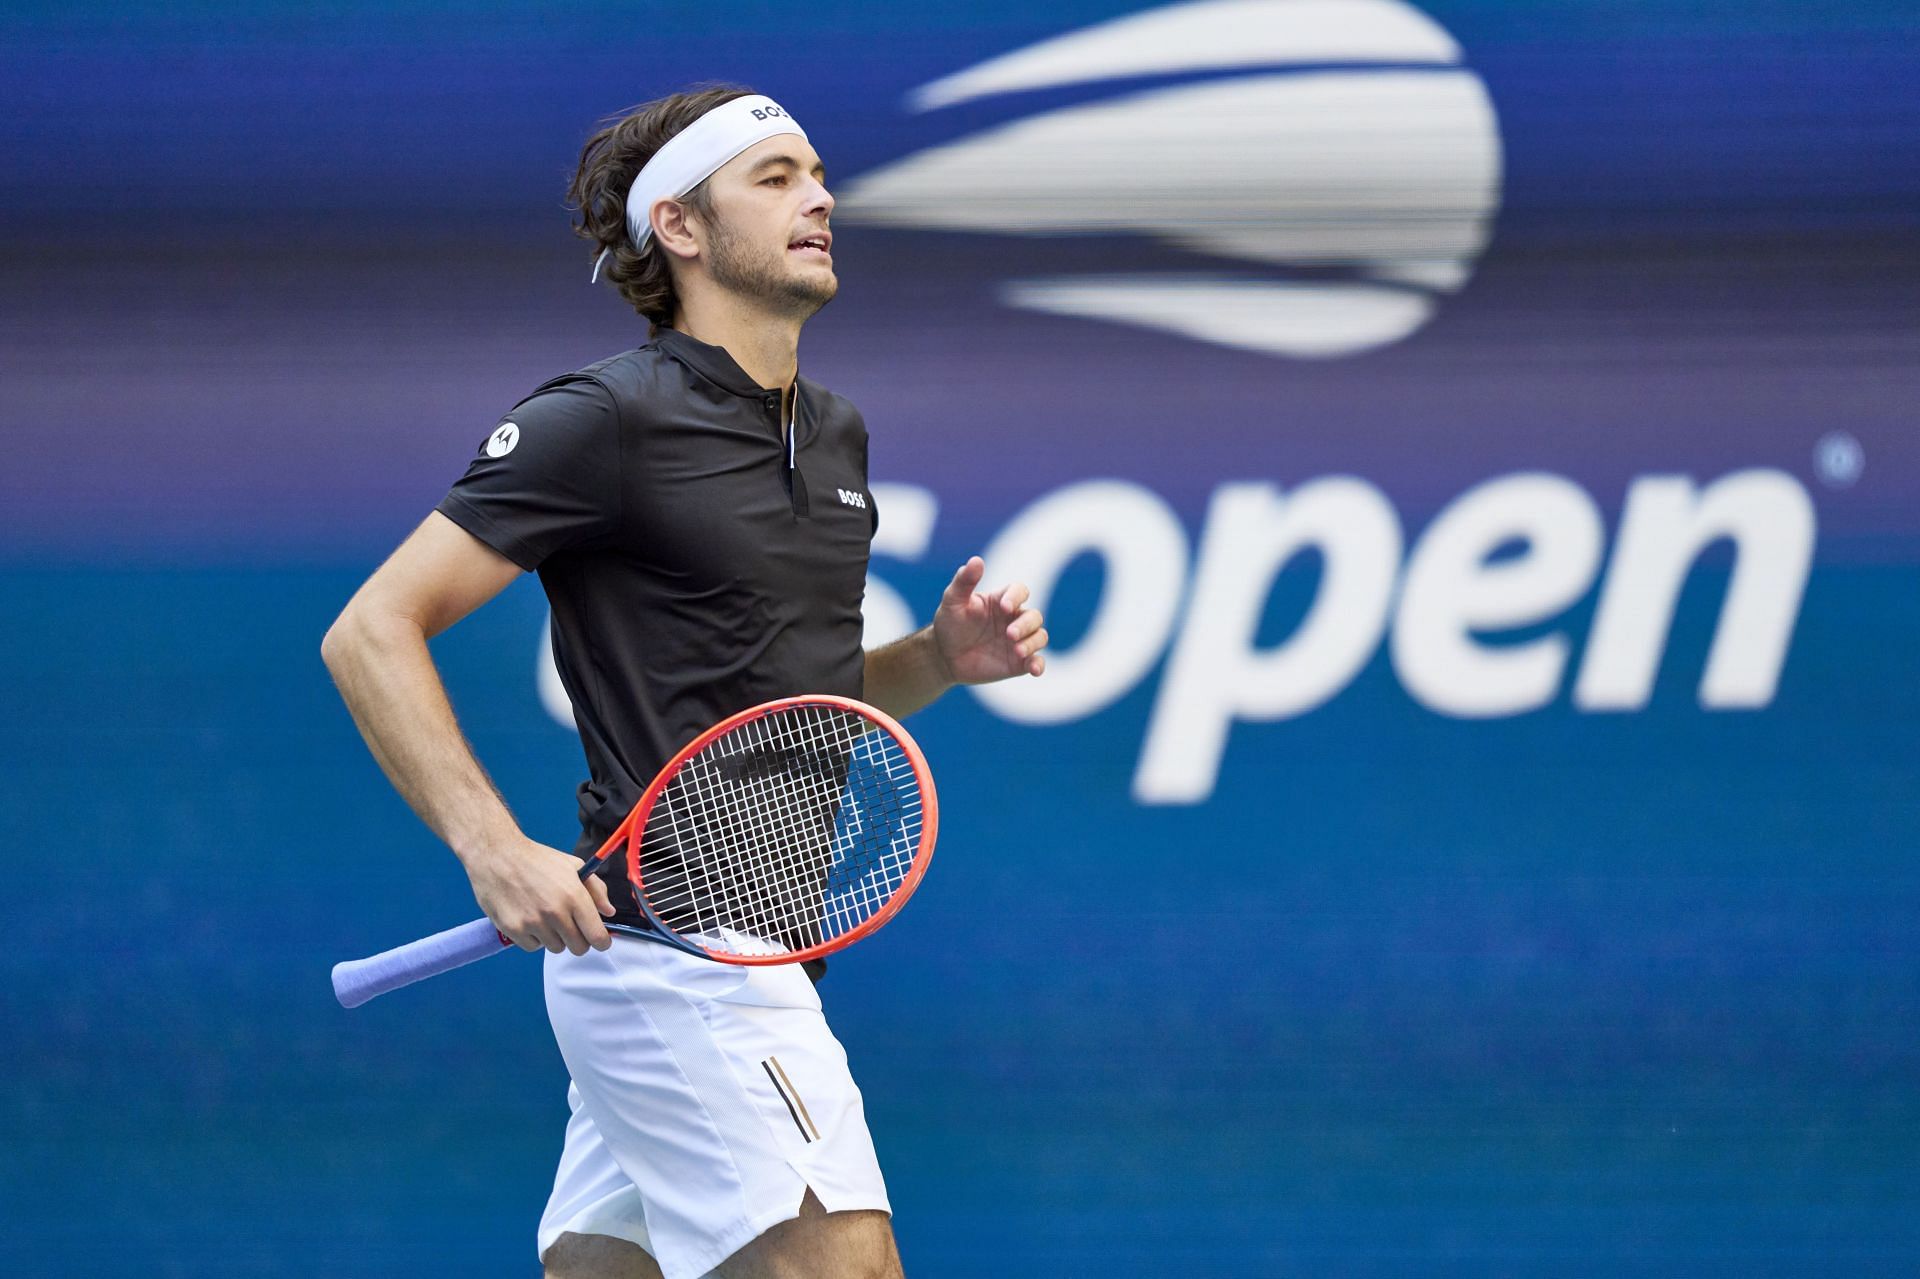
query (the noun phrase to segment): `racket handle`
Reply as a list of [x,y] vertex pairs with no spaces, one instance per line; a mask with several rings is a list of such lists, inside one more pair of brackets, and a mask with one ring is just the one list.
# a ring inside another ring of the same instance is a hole
[[335,994],[342,1007],[354,1008],[375,997],[501,952],[507,945],[490,920],[482,918],[363,959],[338,963],[331,972]]

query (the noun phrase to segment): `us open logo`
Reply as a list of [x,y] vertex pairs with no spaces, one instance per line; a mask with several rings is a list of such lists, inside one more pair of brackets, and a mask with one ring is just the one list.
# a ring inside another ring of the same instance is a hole
[[[900,159],[852,181],[841,193],[837,217],[878,225],[1033,237],[1145,236],[1161,257],[1192,256],[1192,270],[1139,270],[1131,254],[1117,256],[1112,270],[1005,280],[997,297],[1009,307],[1165,331],[1209,343],[1300,359],[1352,356],[1408,337],[1430,321],[1444,298],[1464,286],[1487,244],[1501,189],[1501,146],[1492,100],[1455,40],[1433,20],[1401,0],[1203,0],[1137,13],[1020,49],[922,86],[907,97],[909,111],[924,112],[1044,90],[1092,99],[1014,119]],[[1175,76],[1180,84],[1128,91],[1128,81]]]
[[[1437,716],[1488,721],[1560,707],[1582,715],[1632,714],[1649,708],[1690,574],[1709,549],[1730,542],[1734,557],[1702,664],[1681,673],[1703,712],[1760,710],[1774,701],[1801,611],[1819,529],[1811,496],[1791,473],[1748,465],[1709,478],[1654,470],[1597,494],[1569,477],[1530,469],[1493,474],[1414,521],[1379,486],[1357,475],[1221,477],[1199,510],[1184,515],[1152,488],[1120,478],[1081,478],[1038,495],[986,540],[989,579],[1026,582],[1043,612],[1072,564],[1099,561],[1100,594],[1081,635],[1049,646],[1047,676],[973,688],[984,709],[1015,724],[1072,724],[1100,715],[1151,685],[1130,791],[1141,806],[1199,804],[1213,798],[1232,739],[1336,700],[1376,659],[1409,701]],[[1404,0],[1203,0],[1152,8],[1013,51],[921,86],[906,99],[912,114],[966,105],[983,126],[875,169],[841,188],[835,217],[905,229],[1089,241],[1069,258],[1092,265],[994,282],[996,300],[1011,308],[1145,329],[1282,358],[1352,358],[1416,334],[1468,280],[1487,246],[1503,183],[1499,126],[1486,88],[1448,32]],[[873,485],[888,518],[875,529],[863,613],[867,648],[910,633],[926,620],[888,580],[884,561],[919,565],[933,553],[941,496],[917,485]],[[1321,563],[1311,604],[1284,636],[1266,634],[1262,613],[1283,571],[1307,554]],[[1855,481],[1863,464],[1857,440],[1823,441],[1819,471],[1835,488]],[[544,629],[539,669],[541,697],[557,721],[573,722]]]

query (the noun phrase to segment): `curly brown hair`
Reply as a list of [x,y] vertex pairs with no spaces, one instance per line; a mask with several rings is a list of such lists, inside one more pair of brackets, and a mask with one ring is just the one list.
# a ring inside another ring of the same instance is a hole
[[[592,243],[596,260],[603,251],[611,251],[604,270],[624,298],[650,323],[650,333],[671,325],[678,301],[665,253],[656,252],[651,241],[646,252],[636,250],[628,233],[625,214],[628,193],[641,169],[666,142],[714,107],[754,92],[736,84],[705,85],[640,105],[603,120],[604,126],[586,142],[568,192],[567,208],[574,210],[573,232]],[[681,199],[698,213],[710,216],[712,207],[705,182]]]

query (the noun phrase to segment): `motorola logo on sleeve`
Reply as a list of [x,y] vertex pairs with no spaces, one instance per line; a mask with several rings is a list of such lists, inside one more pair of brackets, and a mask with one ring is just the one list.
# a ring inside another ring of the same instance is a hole
[[1193,256],[1191,271],[1140,271],[1119,254],[1109,270],[1004,280],[997,295],[1009,307],[1172,332],[1199,341],[1293,358],[1349,357],[1406,338],[1431,319],[1443,299],[1463,286],[1486,246],[1502,188],[1498,122],[1485,87],[1446,30],[1402,0],[1203,0],[1137,13],[1020,49],[924,85],[907,99],[915,113],[1039,90],[1101,87],[1103,97],[1022,117],[916,153],[855,179],[841,193],[838,217],[881,226],[1024,236],[1140,236]]
[[510,420],[500,424],[487,440],[485,447],[485,454],[492,458],[500,458],[510,453],[518,443],[520,430],[516,423]]

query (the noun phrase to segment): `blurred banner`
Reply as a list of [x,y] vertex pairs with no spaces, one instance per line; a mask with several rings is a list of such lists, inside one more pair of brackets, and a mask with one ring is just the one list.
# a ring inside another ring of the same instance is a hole
[[[944,798],[942,849],[909,911],[833,966],[821,992],[863,1088],[911,1275],[1907,1275],[1920,1268],[1920,744],[1920,434],[1920,15],[1911,4],[1280,0],[958,5],[12,5],[0,18],[0,667],[0,827],[17,891],[0,1011],[0,1270],[92,1276],[134,1260],[157,1275],[526,1274],[566,1110],[534,959],[515,955],[347,1014],[331,1003],[328,965],[469,917],[465,876],[380,778],[317,659],[320,635],[357,585],[435,503],[504,413],[540,382],[646,339],[567,227],[563,190],[596,119],[695,82],[739,80],[786,104],[827,163],[841,294],[806,330],[800,368],[864,410],[880,521],[866,607],[870,640],[919,625],[966,554],[1033,586],[1055,640],[1046,678],[952,695],[913,721]],[[531,836],[569,847],[582,764],[530,579],[435,643],[463,725]]]

